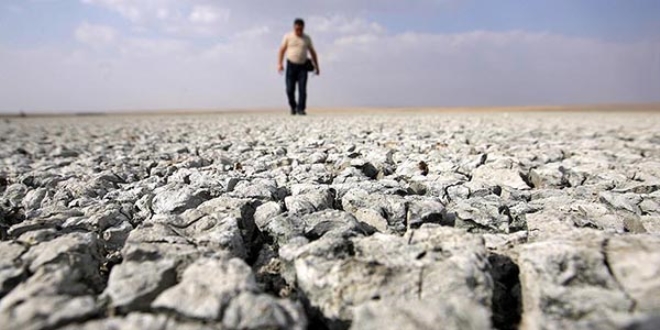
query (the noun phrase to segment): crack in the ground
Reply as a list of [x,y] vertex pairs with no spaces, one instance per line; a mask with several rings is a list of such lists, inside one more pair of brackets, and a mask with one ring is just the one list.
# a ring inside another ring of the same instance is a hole
[[492,313],[492,320],[494,328],[501,330],[517,329],[522,317],[522,299],[518,265],[512,259],[507,256],[493,253],[487,257],[491,266],[489,271],[494,284],[491,303]]
[[609,259],[608,253],[607,253],[609,245],[610,239],[606,238],[602,242],[600,251],[603,258],[603,262],[609,274],[615,282],[621,292],[631,301],[631,305],[628,312],[632,313],[636,310],[637,306],[637,302],[626,290],[617,277],[612,268]]
[[425,268],[423,265],[420,269],[419,273],[417,293],[418,299],[422,300],[423,290],[423,286],[424,272]]

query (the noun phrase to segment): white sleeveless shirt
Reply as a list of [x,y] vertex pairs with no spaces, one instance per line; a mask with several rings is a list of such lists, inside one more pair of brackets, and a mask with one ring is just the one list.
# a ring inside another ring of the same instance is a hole
[[309,50],[313,47],[311,38],[308,35],[304,34],[300,37],[293,32],[289,32],[283,37],[282,46],[286,46],[286,58],[291,62],[297,64],[304,64],[308,59],[307,55]]

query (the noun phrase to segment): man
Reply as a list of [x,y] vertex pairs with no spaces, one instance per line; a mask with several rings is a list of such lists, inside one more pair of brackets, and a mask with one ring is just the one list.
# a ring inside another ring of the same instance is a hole
[[[292,115],[305,115],[307,93],[308,65],[308,53],[311,55],[316,75],[320,74],[318,58],[310,37],[304,33],[305,22],[299,18],[294,21],[293,32],[287,33],[284,37],[279,51],[278,62],[278,73],[284,72],[283,61],[285,54],[287,59],[286,76],[286,88],[288,100]],[[299,99],[296,103],[295,93],[296,85],[298,85],[299,93]]]

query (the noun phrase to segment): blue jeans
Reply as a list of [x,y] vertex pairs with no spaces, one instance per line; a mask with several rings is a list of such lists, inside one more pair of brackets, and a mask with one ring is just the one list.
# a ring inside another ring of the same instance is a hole
[[[286,90],[289,104],[292,113],[304,113],[306,108],[307,88],[308,72],[302,64],[297,64],[287,61],[286,76]],[[299,99],[296,103],[295,91],[297,83],[299,91]]]

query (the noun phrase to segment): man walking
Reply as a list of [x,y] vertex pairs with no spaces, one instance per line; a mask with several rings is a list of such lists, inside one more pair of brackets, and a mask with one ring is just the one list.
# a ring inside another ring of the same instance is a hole
[[[304,33],[305,22],[299,18],[294,21],[293,31],[284,36],[279,52],[278,61],[278,73],[284,72],[283,62],[285,54],[287,59],[286,76],[286,88],[288,100],[292,115],[306,115],[306,108],[308,71],[313,70],[318,76],[320,73],[318,58],[310,37]],[[296,103],[295,93],[296,85],[298,85],[299,95],[299,99]],[[313,63],[308,58],[308,53],[311,55]]]

